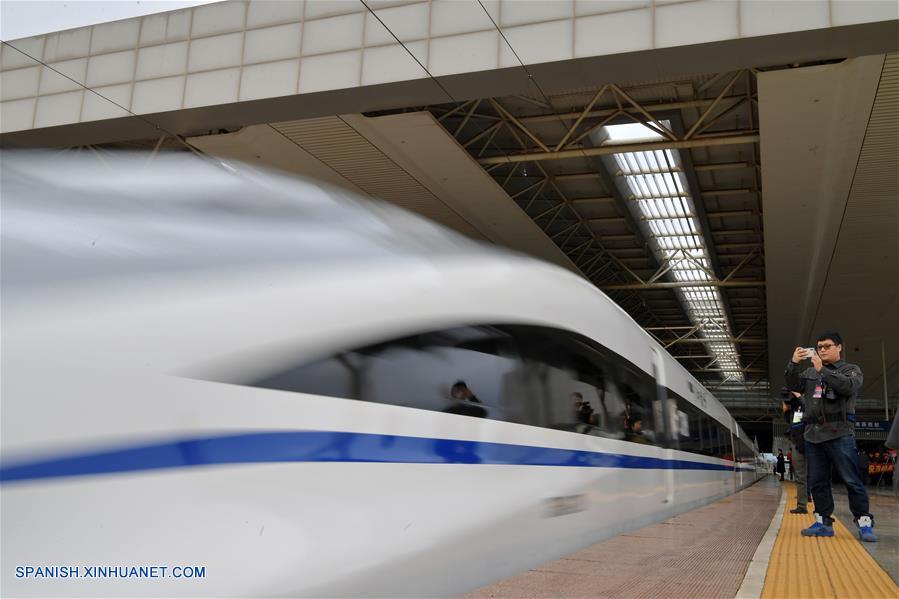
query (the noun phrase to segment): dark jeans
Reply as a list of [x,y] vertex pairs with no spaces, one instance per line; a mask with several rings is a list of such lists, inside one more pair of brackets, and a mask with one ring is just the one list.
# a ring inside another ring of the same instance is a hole
[[808,504],[807,467],[807,459],[803,452],[806,450],[802,444],[803,453],[799,451],[799,446],[794,444],[792,453],[793,461],[793,472],[795,472],[795,477],[797,497],[797,507],[807,509]]
[[806,441],[805,448],[807,463],[808,484],[815,504],[815,512],[819,514],[826,524],[832,524],[831,516],[834,508],[832,490],[831,469],[832,465],[843,480],[847,489],[850,510],[856,520],[862,516],[872,516],[869,512],[869,498],[865,487],[860,478],[857,463],[857,452],[855,438],[851,436],[846,436],[821,443],[811,443]]

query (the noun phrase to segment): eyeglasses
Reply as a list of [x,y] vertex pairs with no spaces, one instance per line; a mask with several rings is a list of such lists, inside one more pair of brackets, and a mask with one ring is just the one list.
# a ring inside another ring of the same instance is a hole
[[825,351],[835,346],[835,344],[818,344],[817,346],[817,350],[820,351]]

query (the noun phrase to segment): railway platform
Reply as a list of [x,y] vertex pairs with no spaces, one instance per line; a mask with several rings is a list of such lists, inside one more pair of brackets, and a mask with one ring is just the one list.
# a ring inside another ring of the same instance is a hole
[[795,505],[795,485],[769,476],[752,487],[709,505],[599,543],[564,558],[465,594],[463,599],[579,597],[604,598],[805,598],[899,598],[899,498],[891,490],[871,492],[871,501],[880,542],[861,544],[856,535],[842,487],[835,488],[835,537],[823,539],[801,537],[799,530],[812,524],[814,516],[789,514],[789,508]]

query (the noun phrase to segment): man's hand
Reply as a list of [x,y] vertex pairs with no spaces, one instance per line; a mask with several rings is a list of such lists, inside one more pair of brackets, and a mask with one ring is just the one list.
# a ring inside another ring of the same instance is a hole
[[805,348],[801,347],[795,347],[794,351],[791,359],[792,363],[797,364],[802,360],[806,358],[806,352]]
[[816,372],[820,373],[823,367],[823,363],[820,357],[816,353],[811,356],[811,360]]
[[782,402],[782,409],[783,413],[786,413],[790,411],[790,404],[786,402]]

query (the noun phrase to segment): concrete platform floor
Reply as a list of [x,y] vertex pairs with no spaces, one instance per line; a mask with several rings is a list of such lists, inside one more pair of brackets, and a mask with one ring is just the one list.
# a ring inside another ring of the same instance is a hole
[[770,525],[780,501],[781,487],[772,476],[727,498],[660,523],[648,526],[599,543],[562,559],[470,592],[462,597],[469,599],[508,597],[523,598],[587,597],[594,598],[712,598],[735,597],[755,552]]
[[[808,525],[813,517],[782,514],[796,504],[791,483],[785,483],[783,495],[777,477],[770,476],[752,487],[730,497],[663,522],[609,539],[564,558],[499,582],[468,592],[462,599],[579,597],[602,598],[726,598],[761,596],[774,596],[807,597],[801,589],[812,590],[807,582],[791,590],[777,584],[780,576],[771,559],[778,550],[781,559],[797,564],[793,574],[812,575],[814,563],[799,564],[813,559],[816,544],[842,539],[846,549],[856,551],[861,546],[878,563],[865,566],[862,560],[837,557],[824,559],[832,575],[826,577],[842,583],[819,589],[823,597],[873,597],[865,585],[854,587],[860,575],[851,566],[877,568],[878,564],[894,583],[899,584],[899,496],[894,489],[869,489],[871,510],[875,516],[879,543],[856,543],[855,532],[844,486],[834,487],[835,516],[844,526],[836,539],[815,540],[800,537],[798,523]],[[785,535],[788,542],[775,552],[775,539]],[[885,591],[888,596],[899,599],[898,589]],[[885,585],[889,589],[889,579],[881,572]]]
[[[899,586],[899,494],[895,489],[887,487],[875,488],[868,486],[870,511],[874,514],[875,522],[875,531],[878,537],[878,543],[863,543],[864,547],[868,552],[892,579]],[[833,491],[835,508],[834,515],[843,522],[854,532],[852,525],[852,516],[849,510],[847,494],[844,485],[835,485]]]

